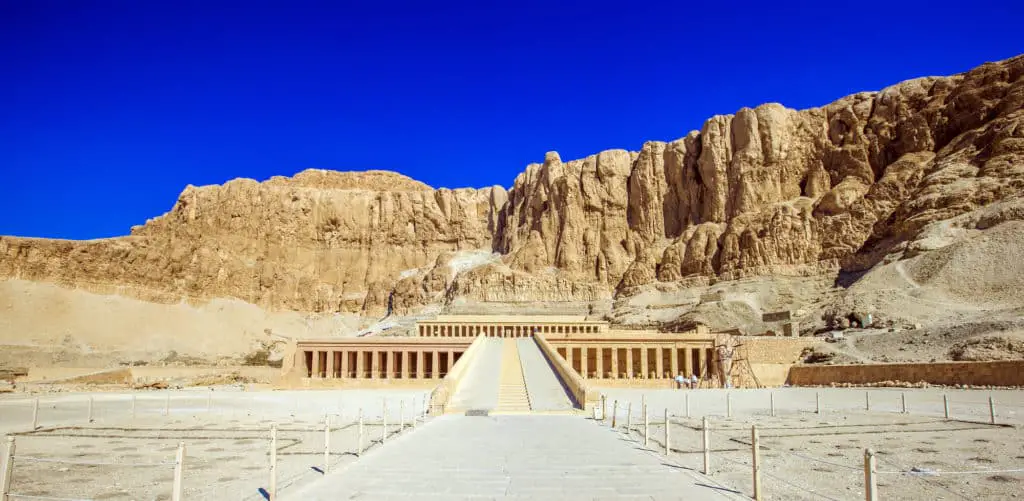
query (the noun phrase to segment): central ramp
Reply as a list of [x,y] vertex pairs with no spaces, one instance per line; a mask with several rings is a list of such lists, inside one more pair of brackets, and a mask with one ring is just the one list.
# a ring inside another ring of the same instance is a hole
[[516,340],[523,373],[532,411],[573,411],[573,404],[561,381],[533,338],[521,338]]
[[286,499],[300,500],[379,499],[406,499],[429,500],[513,498],[520,499],[748,499],[713,487],[714,482],[694,472],[665,464],[662,458],[625,439],[618,433],[579,416],[551,415],[505,415],[485,417],[446,415],[429,422],[419,429],[372,452],[346,469],[330,474],[315,484],[290,494]]
[[481,410],[491,410],[498,406],[499,382],[499,369],[502,364],[503,340],[498,338],[485,338],[479,352],[471,362],[466,375],[463,379],[452,398],[451,408],[456,411]]

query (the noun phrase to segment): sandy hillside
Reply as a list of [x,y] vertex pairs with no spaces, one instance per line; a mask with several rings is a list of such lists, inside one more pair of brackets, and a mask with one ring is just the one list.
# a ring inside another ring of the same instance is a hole
[[294,312],[268,312],[256,306],[235,300],[214,300],[202,305],[152,303],[114,295],[102,295],[45,284],[16,280],[0,281],[0,365],[34,365],[105,366],[118,361],[163,359],[173,352],[181,356],[197,357],[212,363],[227,357],[239,357],[273,344],[275,340],[291,337],[324,337],[353,335],[361,319],[352,315],[310,316]]

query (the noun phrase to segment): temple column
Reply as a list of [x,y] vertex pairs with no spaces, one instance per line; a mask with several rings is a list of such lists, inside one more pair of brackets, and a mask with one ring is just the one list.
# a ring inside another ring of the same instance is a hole
[[440,362],[439,355],[439,351],[435,349],[432,353],[432,370],[431,379],[439,379],[440,370],[439,366]]
[[357,356],[356,361],[356,379],[361,379],[365,377],[365,368],[364,364],[365,352],[360,350],[358,350],[355,352]]
[[664,374],[664,356],[663,347],[659,346],[655,350],[656,356],[656,369],[657,379],[661,379],[665,377]]
[[425,359],[423,350],[417,350],[414,354],[417,360],[416,367],[416,379],[424,379],[424,363]]
[[650,377],[649,363],[648,356],[648,348],[644,345],[642,345],[641,350],[641,359],[640,363],[642,368],[641,375],[641,379],[646,379]]
[[379,351],[373,350],[371,356],[370,379],[375,379],[379,378],[379,361],[380,357],[379,355]]
[[631,347],[627,347],[626,352],[626,375],[627,379],[631,379],[634,377],[633,356],[633,350]]
[[320,377],[319,374],[320,365],[319,360],[319,350],[313,350],[312,363],[312,370],[311,374],[312,378],[316,379]]
[[573,353],[573,349],[572,345],[567,345],[566,348],[566,361],[570,368],[573,368],[573,358],[574,360]]
[[698,348],[698,361],[697,374],[702,380],[708,371],[706,370],[707,366],[707,362],[705,354],[705,350],[702,348]]
[[596,369],[595,373],[596,375],[596,379],[603,379],[605,376],[604,372],[603,357],[603,347],[599,345],[596,348]]
[[350,368],[349,367],[349,351],[341,351],[340,371],[340,375],[343,380],[349,377]]
[[589,353],[589,347],[586,345],[581,345],[581,374],[584,379],[589,379],[588,363]]
[[337,353],[332,350],[328,350],[326,358],[326,378],[334,378],[335,360],[335,354]]
[[674,344],[671,348],[670,357],[670,375],[673,379],[679,373],[678,350]]

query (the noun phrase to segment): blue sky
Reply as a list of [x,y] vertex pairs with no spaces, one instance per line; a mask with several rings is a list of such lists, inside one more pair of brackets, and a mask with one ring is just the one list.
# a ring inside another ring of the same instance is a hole
[[517,173],[552,149],[568,160],[611,148],[638,149],[645,140],[672,140],[700,127],[706,118],[771,101],[797,108],[818,106],[853,92],[877,89],[907,78],[954,73],[1024,52],[1019,23],[1024,16],[1022,2],[818,2],[799,4],[724,2],[609,3],[587,2],[290,2],[0,0],[0,234],[83,239],[127,234],[131,226],[168,211],[185,185],[219,184],[238,176],[262,180],[312,167],[341,170],[391,169],[438,187],[510,185]]

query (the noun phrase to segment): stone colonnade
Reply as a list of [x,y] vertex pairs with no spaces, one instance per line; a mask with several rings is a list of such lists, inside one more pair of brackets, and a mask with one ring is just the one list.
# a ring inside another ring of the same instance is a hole
[[298,352],[302,359],[296,361],[303,377],[318,379],[439,379],[445,377],[458,361],[467,348],[466,346],[439,347],[418,347],[414,345],[374,346],[348,346],[342,345],[330,347],[306,346],[299,345]]
[[488,337],[498,337],[507,338],[530,337],[535,333],[546,334],[591,334],[605,331],[600,323],[589,324],[569,323],[544,323],[525,322],[521,323],[418,323],[418,336],[425,337],[475,337],[482,334]]
[[687,377],[697,375],[701,380],[711,378],[715,373],[715,361],[710,343],[693,344],[688,346],[671,343],[660,344],[644,343],[614,342],[616,343],[565,343],[555,344],[556,350],[568,364],[585,379],[671,379],[680,373]]

